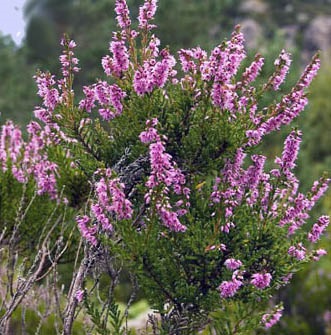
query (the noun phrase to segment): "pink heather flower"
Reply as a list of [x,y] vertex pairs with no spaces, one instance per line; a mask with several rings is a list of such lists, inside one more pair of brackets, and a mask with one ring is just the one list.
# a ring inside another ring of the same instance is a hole
[[153,87],[151,83],[151,81],[149,73],[150,71],[140,67],[135,71],[133,85],[135,91],[139,96],[143,95],[152,91]]
[[323,178],[322,176],[319,181],[315,181],[311,190],[312,195],[310,200],[311,202],[311,207],[309,208],[312,208],[315,204],[323,195],[328,189],[331,179]]
[[35,117],[39,120],[40,120],[45,123],[50,123],[52,119],[52,113],[47,109],[40,107],[36,106],[34,112],[33,112]]
[[318,219],[317,223],[314,224],[311,230],[308,234],[308,240],[313,243],[316,243],[319,239],[322,234],[329,224],[329,217],[327,216],[322,216]]
[[145,61],[143,65],[138,68],[135,72],[134,76],[133,85],[135,92],[140,96],[153,91],[153,89],[160,88],[164,87],[165,83],[167,82],[168,78],[174,76],[176,72],[173,69],[176,63],[175,58],[171,55],[170,55],[168,50],[164,49],[161,52],[162,60],[157,62],[154,58],[149,58],[151,59]]
[[34,172],[35,178],[37,185],[37,191],[38,195],[45,194],[43,193],[48,193],[52,199],[53,199],[57,198],[56,179],[55,175],[57,171],[57,165],[45,159],[37,163],[34,168]]
[[146,131],[141,132],[141,134],[139,136],[140,141],[145,144],[148,144],[153,142],[160,141],[160,137],[157,132],[157,128],[153,128],[157,125],[158,121],[155,117],[152,121],[150,120],[146,121],[147,129]]
[[76,45],[74,41],[70,41],[68,45],[67,44],[68,49],[64,50],[63,53],[59,56],[60,64],[61,62],[61,67],[63,78],[68,78],[70,74],[77,72],[80,70],[77,66],[79,62],[79,61],[75,56],[74,58],[74,53],[72,50]]
[[308,100],[305,95],[303,90],[292,90],[291,92],[283,97],[281,103],[277,104],[275,110],[275,116],[272,116],[258,127],[257,129],[253,130],[249,130],[245,133],[249,140],[247,144],[249,146],[256,145],[261,142],[262,137],[272,132],[281,128],[281,126],[290,124],[294,118],[298,116],[308,103]]
[[164,207],[160,207],[159,211],[158,211],[163,224],[172,231],[177,232],[185,232],[187,228],[185,225],[181,224],[178,218],[178,214],[175,212],[168,210]]
[[154,17],[157,7],[157,0],[145,0],[144,4],[139,9],[139,14],[138,18],[139,24],[139,28],[142,29],[150,30],[154,28],[156,26],[155,25],[148,24]]
[[261,55],[257,54],[255,57],[255,59],[247,69],[246,67],[246,69],[242,76],[243,79],[242,80],[245,85],[246,85],[254,81],[259,74],[264,64],[264,59]]
[[123,29],[129,28],[131,24],[131,20],[129,15],[130,13],[127,5],[126,0],[116,0],[115,9],[115,13],[117,14],[116,19],[120,28]]
[[242,262],[239,260],[233,259],[235,258],[229,258],[231,259],[227,259],[224,263],[224,265],[225,265],[227,269],[231,270],[235,270],[242,266]]
[[275,60],[274,64],[276,67],[276,72],[274,76],[271,79],[270,83],[275,91],[279,89],[280,85],[283,83],[288,72],[292,61],[291,62],[290,54],[285,52],[285,50],[282,50],[280,56]]
[[211,95],[213,104],[218,107],[219,107],[223,110],[227,110],[231,112],[234,112],[236,107],[235,102],[237,98],[237,93],[233,90],[235,89],[234,85],[222,85],[221,83],[215,82],[213,85]]
[[301,131],[297,131],[293,130],[286,139],[285,142],[284,148],[281,159],[277,158],[275,162],[280,165],[281,168],[286,171],[291,170],[295,167],[295,162],[297,158],[301,141],[301,135],[302,135]]
[[[210,64],[213,64],[214,69],[213,74],[215,83],[226,84],[231,84],[231,80],[234,75],[236,75],[242,61],[246,56],[244,48],[244,41],[243,34],[239,32],[239,27],[236,27],[235,31],[233,32],[231,40],[227,42],[225,46],[219,46],[214,48],[209,59]],[[219,92],[219,89],[214,90]]]
[[182,49],[178,51],[179,58],[183,72],[185,73],[190,72],[195,73],[197,68],[197,67],[194,61],[193,52],[191,49]]
[[314,251],[313,255],[313,259],[314,261],[318,261],[321,257],[327,254],[327,251],[324,249],[318,249]]
[[85,96],[85,99],[84,99],[79,102],[79,107],[81,110],[85,110],[86,112],[90,113],[93,107],[94,109],[95,105],[95,99],[96,101],[95,92],[94,88],[89,86],[84,86],[83,88],[83,92]]
[[285,276],[281,278],[281,279],[284,284],[288,284],[292,278],[293,277],[293,273],[290,273]]
[[116,84],[111,85],[104,81],[100,81],[90,87],[85,86],[83,90],[85,95],[85,99],[81,100],[79,104],[80,109],[84,109],[89,113],[96,105],[96,101],[101,107],[98,111],[100,115],[104,120],[108,121],[113,118],[122,114],[123,108],[122,100],[126,97],[126,93]]
[[261,155],[253,155],[251,158],[253,162],[253,165],[248,168],[246,174],[246,179],[247,187],[250,191],[250,194],[247,199],[247,203],[251,206],[255,203],[259,195],[258,187],[261,180],[263,176],[263,171],[266,159],[266,157]]
[[267,329],[270,328],[280,321],[281,316],[282,318],[283,309],[284,308],[277,308],[273,313],[269,314],[264,314],[261,321],[262,323]]
[[[140,140],[144,143],[149,143],[149,152],[151,168],[151,173],[145,185],[149,188],[149,192],[145,196],[145,202],[149,204],[156,188],[162,191],[161,192],[156,202],[156,208],[163,224],[171,230],[177,232],[187,230],[186,226],[182,225],[179,220],[178,217],[186,214],[189,203],[190,190],[184,186],[185,182],[185,177],[172,161],[172,157],[165,152],[165,147],[159,136],[155,127],[159,121],[156,119],[146,121],[147,130],[140,134]],[[174,212],[169,200],[170,186],[176,195],[184,195],[187,201],[177,201],[176,204],[177,210]],[[179,208],[179,206],[184,206],[185,204],[186,208]]]
[[288,254],[293,257],[300,261],[304,259],[306,255],[306,248],[301,244],[303,243],[299,243],[297,247],[295,246],[291,246],[288,251]]
[[320,60],[317,55],[315,55],[312,60],[310,64],[308,64],[299,80],[297,85],[299,89],[303,89],[309,87],[309,86],[316,75],[320,67]]
[[96,236],[97,231],[97,227],[98,226],[94,225],[91,227],[90,228],[89,224],[91,220],[88,216],[84,215],[85,216],[78,216],[76,217],[76,221],[78,225],[79,230],[83,238],[84,238],[90,243],[94,246],[98,245],[97,244],[97,240],[95,234]]
[[272,275],[269,273],[257,273],[252,275],[251,284],[255,286],[258,289],[263,289],[269,286],[272,278]]
[[97,199],[97,203],[91,206],[92,211],[98,221],[102,226],[104,230],[112,230],[112,226],[109,220],[108,215],[111,213],[116,215],[119,220],[127,219],[131,218],[133,212],[132,205],[130,201],[126,199],[123,189],[124,189],[124,185],[120,183],[118,178],[111,179],[112,173],[110,169],[106,169],[104,172],[104,177],[101,178],[99,182],[97,182],[95,186]]
[[[290,235],[301,226],[305,223],[305,221],[309,216],[307,212],[311,206],[311,202],[303,193],[299,193],[292,201],[293,202],[290,206],[290,201],[287,209],[286,209],[284,217],[280,221],[278,225],[283,226],[287,224],[291,224],[289,231]],[[297,188],[297,185],[294,186]]]
[[[154,35],[152,35],[149,42],[147,47],[146,50],[151,57],[150,61],[153,62],[155,62],[154,58],[158,57],[159,55],[159,53],[160,39],[158,38]],[[151,65],[153,65],[152,63]]]
[[42,98],[43,98],[43,103],[46,108],[51,112],[53,111],[59,102],[60,98],[59,90],[53,87],[56,85],[55,77],[49,73],[45,73],[39,72],[34,78],[37,84],[38,90],[37,94]]
[[21,154],[21,151],[23,147],[24,143],[21,132],[18,127],[14,125],[12,121],[7,121],[5,125],[2,126],[1,136],[0,141],[0,162],[2,165],[3,171],[7,170],[7,160],[10,159],[14,163],[18,161]]
[[127,48],[125,44],[125,41],[120,40],[118,41],[113,41],[110,43],[110,47],[109,49],[113,55],[112,62],[112,74],[119,77],[123,73],[127,71],[129,67],[129,56]]
[[331,312],[330,310],[326,310],[323,316],[323,319],[325,323],[331,323]]
[[227,298],[232,297],[236,294],[239,289],[243,284],[240,280],[233,278],[232,280],[228,281],[223,281],[217,289],[220,291],[220,294],[222,298]]
[[110,55],[107,55],[103,57],[101,61],[101,64],[103,68],[105,73],[107,76],[111,76],[112,75],[114,66],[113,65],[113,60]]
[[94,215],[94,216],[96,219],[101,225],[104,231],[110,231],[110,233],[113,229],[113,227],[109,220],[109,219],[104,212],[103,208],[98,204],[94,204],[92,205],[91,206],[91,210]]
[[83,301],[84,295],[84,290],[80,289],[76,291],[75,296],[75,297],[78,302],[79,303]]
[[26,127],[29,134],[29,141],[25,142],[22,137],[21,130],[11,122],[7,122],[2,128],[0,136],[0,167],[3,171],[7,171],[9,166],[11,167],[11,172],[18,182],[23,183],[27,182],[29,177],[33,177],[37,185],[37,193],[40,195],[46,193],[53,199],[56,199],[58,195],[57,192],[56,181],[57,165],[54,163],[49,161],[47,155],[43,150],[50,140],[48,136],[36,122],[32,122]]

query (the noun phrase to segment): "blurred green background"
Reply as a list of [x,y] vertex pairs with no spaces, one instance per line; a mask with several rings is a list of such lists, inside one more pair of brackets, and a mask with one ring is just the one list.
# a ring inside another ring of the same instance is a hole
[[[308,106],[301,116],[292,126],[297,126],[303,130],[304,136],[297,171],[302,181],[302,190],[308,190],[313,182],[325,171],[330,173],[331,157],[331,0],[163,0],[159,0],[159,9],[156,16],[157,34],[163,46],[169,45],[173,53],[180,49],[198,45],[209,50],[225,38],[229,37],[234,26],[240,24],[245,35],[249,57],[251,61],[256,51],[266,57],[266,64],[261,80],[266,80],[272,71],[273,62],[283,47],[291,52],[294,59],[293,66],[286,85],[283,85],[282,92],[286,92],[298,78],[302,69],[316,51],[321,49],[322,68],[309,93],[310,101]],[[78,44],[77,54],[82,70],[76,77],[77,99],[81,93],[79,89],[84,85],[92,83],[95,79],[104,77],[100,60],[108,51],[108,46],[112,33],[116,28],[114,9],[115,0],[27,0],[24,10],[26,24],[26,35],[21,46],[17,46],[9,36],[0,35],[0,125],[10,118],[23,127],[32,117],[33,107],[40,103],[36,94],[36,88],[32,77],[37,69],[58,73],[59,40],[64,32],[68,33]],[[329,254],[316,264],[307,265],[304,271],[296,276],[291,285],[279,293],[279,298],[285,301],[285,315],[279,325],[269,332],[273,334],[331,335],[331,263],[330,228],[328,234],[319,245],[328,250]],[[278,134],[269,136],[260,150],[271,158],[281,154],[283,140],[290,129],[285,129]],[[320,213],[331,214],[331,196],[330,191],[312,215],[311,225]],[[133,17],[137,17],[139,7],[143,0],[127,0]],[[278,98],[270,95],[270,101]]]

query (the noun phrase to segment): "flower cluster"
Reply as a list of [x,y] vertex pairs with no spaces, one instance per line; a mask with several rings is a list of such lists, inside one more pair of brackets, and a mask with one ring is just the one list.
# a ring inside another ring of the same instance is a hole
[[104,81],[99,81],[99,82],[88,87],[86,86],[84,87],[85,99],[81,100],[79,104],[80,109],[90,113],[97,103],[100,107],[98,111],[103,120],[109,121],[122,113],[123,107],[122,100],[125,98],[126,94],[119,86],[115,84],[111,85]]
[[261,55],[257,54],[255,57],[255,59],[251,64],[249,67],[248,66],[242,76],[242,81],[244,85],[250,84],[252,82],[256,79],[260,72],[264,64],[264,59]]
[[263,289],[269,286],[272,278],[272,275],[269,273],[257,273],[252,275],[251,284],[255,286],[258,289]]
[[298,156],[300,143],[301,143],[301,133],[302,132],[293,130],[286,139],[284,144],[284,148],[281,159],[277,158],[275,161],[281,168],[285,174],[291,170],[295,168],[295,162]]
[[64,80],[65,80],[70,77],[71,74],[79,72],[80,69],[77,66],[79,62],[78,57],[77,59],[74,55],[74,48],[77,46],[75,41],[71,40],[68,39],[64,37],[61,41],[61,45],[65,48],[62,54],[59,58],[61,65],[62,73]]
[[243,265],[241,261],[233,259],[228,259],[224,264],[227,269],[232,270],[236,270],[236,271],[233,272],[231,280],[227,281],[223,281],[218,287],[218,291],[220,291],[220,297],[225,298],[233,297],[238,291],[242,286],[249,284],[253,285],[257,290],[262,290],[270,286],[272,277],[271,273],[262,272],[264,273],[256,273],[250,276],[250,281],[246,280],[243,275],[245,274],[245,270],[238,270],[237,269]]
[[226,298],[233,297],[237,292],[243,284],[243,282],[235,278],[235,276],[229,281],[223,281],[218,288],[219,292],[220,290],[220,295],[222,298]]
[[[163,224],[172,231],[185,231],[187,227],[179,222],[179,216],[186,214],[187,210],[186,208],[190,205],[188,201],[190,192],[188,188],[184,187],[185,183],[185,177],[183,174],[172,161],[171,155],[167,154],[165,150],[165,146],[157,132],[155,127],[158,122],[156,119],[146,121],[147,130],[140,134],[140,140],[144,143],[149,144],[149,152],[151,168],[151,173],[146,184],[149,190],[149,191],[145,196],[145,200],[148,205],[151,201],[155,201],[155,206]],[[170,190],[171,188],[176,195],[184,195],[186,199],[186,203],[184,204],[184,201],[180,200],[176,203],[177,211],[173,211],[169,196]],[[184,205],[184,208],[180,207]]]
[[10,168],[17,181],[21,183],[27,183],[31,176],[36,181],[38,195],[47,194],[53,199],[57,198],[58,194],[56,184],[57,165],[49,160],[46,150],[46,145],[49,144],[49,137],[46,131],[42,130],[39,124],[35,122],[32,122],[26,127],[29,134],[29,139],[26,143],[23,139],[22,134],[18,127],[14,125],[11,121],[8,121],[2,128],[0,136],[0,166],[4,172]]
[[40,119],[45,123],[50,121],[50,116],[59,102],[60,100],[60,95],[59,91],[56,87],[57,83],[54,76],[49,73],[44,73],[40,72],[34,77],[38,88],[38,94],[43,100],[43,104],[47,109],[40,108],[40,107],[36,109],[35,116]]
[[143,95],[151,92],[156,88],[163,88],[169,77],[173,77],[177,72],[173,69],[176,63],[175,58],[171,55],[167,49],[163,49],[160,53],[162,59],[160,61],[156,61],[155,57],[157,57],[158,53],[157,49],[154,49],[155,54],[156,55],[145,61],[143,65],[141,66],[135,71],[133,85],[135,92],[139,95]]
[[149,22],[153,19],[156,12],[157,6],[157,0],[145,0],[144,5],[139,8],[139,14],[138,18],[139,24],[139,28],[142,29],[150,30],[156,27],[155,26],[155,25],[150,24]]
[[[287,229],[289,236],[307,222],[310,212],[318,200],[326,190],[330,179],[322,179],[314,183],[311,192],[306,195],[298,192],[299,182],[293,173],[301,139],[301,132],[293,130],[285,140],[283,152],[281,158],[276,158],[275,162],[279,165],[279,169],[273,169],[268,173],[264,171],[266,157],[259,155],[251,155],[252,164],[245,169],[243,167],[246,154],[243,148],[238,149],[233,160],[227,160],[220,174],[215,180],[211,197],[212,204],[217,208],[222,208],[222,221],[226,223],[220,230],[228,234],[236,225],[236,220],[241,219],[236,214],[237,208],[240,212],[244,205],[250,208],[250,212],[262,226],[267,222],[272,222],[282,228]],[[251,275],[250,284],[261,290],[271,285],[272,274],[261,268],[261,272]],[[315,243],[329,224],[329,217],[322,216],[309,232],[307,241]],[[232,297],[246,281],[240,281],[240,286],[236,278],[229,281],[224,281],[219,288],[222,297]],[[306,259],[307,255],[306,246],[301,242],[294,245],[289,245],[288,255],[299,261]],[[230,258],[224,264],[229,269],[234,270],[242,265],[240,261]],[[312,259],[317,260],[326,253],[322,248],[310,253]]]
[[[228,233],[231,227],[234,227],[233,217],[235,208],[237,207],[245,200],[248,205],[252,208],[259,199],[264,209],[267,210],[267,201],[265,198],[270,192],[269,176],[263,172],[266,157],[259,155],[253,155],[252,158],[253,164],[245,170],[242,167],[244,161],[245,155],[242,149],[239,149],[235,157],[234,162],[227,161],[221,173],[222,177],[223,178],[217,177],[211,195],[211,199],[213,203],[222,203],[225,207],[225,219],[226,225],[221,228],[224,232]],[[261,183],[266,191],[266,193],[261,193]],[[218,189],[220,185],[227,187],[222,190]]]
[[291,62],[290,54],[289,54],[284,50],[283,49],[279,57],[275,60],[274,64],[276,67],[276,71],[274,75],[270,79],[269,83],[273,88],[275,91],[279,89],[280,86],[284,81],[289,70],[292,60]]
[[74,49],[76,46],[75,42],[64,37],[61,41],[61,45],[65,48],[59,58],[61,64],[62,74],[63,78],[56,80],[55,76],[49,73],[39,72],[34,76],[38,89],[37,93],[43,100],[43,107],[36,107],[34,112],[36,117],[37,118],[45,123],[51,124],[52,120],[52,114],[59,104],[64,104],[68,105],[72,103],[71,99],[73,95],[72,85],[73,81],[72,75],[80,70],[77,66],[78,60],[74,55]]
[[132,204],[126,197],[123,190],[125,185],[117,178],[113,178],[113,172],[109,169],[96,171],[96,176],[102,175],[99,181],[95,183],[95,201],[90,205],[91,213],[91,217],[86,215],[77,217],[76,220],[80,231],[83,237],[90,243],[95,246],[97,245],[97,234],[100,229],[104,232],[113,232],[113,223],[119,220],[130,219],[133,213]]
[[88,242],[94,246],[98,245],[97,244],[96,234],[98,228],[96,224],[90,225],[91,219],[86,215],[82,216],[78,216],[76,219],[76,223],[77,221],[78,228],[83,238],[87,240]]
[[322,234],[329,224],[329,217],[327,216],[322,216],[318,219],[317,223],[314,224],[311,230],[312,231],[308,233],[308,240],[313,243],[316,243],[319,239]]
[[302,111],[308,103],[308,100],[304,91],[310,84],[313,78],[315,77],[320,66],[320,59],[316,56],[308,66],[307,66],[295,87],[287,95],[283,96],[282,100],[271,109],[272,113],[267,116],[266,120],[257,125],[256,129],[251,129],[246,132],[248,139],[247,145],[250,146],[257,145],[262,139],[266,135],[276,130],[279,130],[281,126],[290,124]]
[[119,77],[129,69],[129,56],[127,48],[125,42],[125,40],[117,38],[117,35],[114,35],[113,40],[110,44],[109,49],[113,57],[107,55],[102,58],[102,64],[104,71],[108,76],[112,76]]
[[300,261],[304,259],[305,259],[306,255],[306,248],[302,245],[304,244],[300,243],[296,246],[290,246],[289,251],[288,249],[288,254],[293,257]]
[[264,314],[261,321],[262,323],[267,329],[272,327],[277,323],[278,323],[283,313],[283,307],[281,306],[279,307],[277,307],[272,313]]
[[129,27],[130,27],[131,23],[130,14],[127,4],[125,0],[116,0],[115,9],[116,14],[117,14],[116,18],[119,26],[121,29],[125,29]]
[[229,258],[231,259],[227,259],[224,263],[224,264],[227,268],[227,269],[231,270],[235,270],[242,266],[242,262],[239,260],[233,259],[235,258]]

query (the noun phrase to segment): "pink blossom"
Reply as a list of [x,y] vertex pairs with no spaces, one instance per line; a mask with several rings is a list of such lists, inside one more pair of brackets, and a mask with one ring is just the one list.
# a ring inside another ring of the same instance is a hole
[[300,243],[296,246],[291,246],[288,250],[288,254],[293,257],[300,261],[304,259],[306,255],[306,248],[301,244],[303,243]]
[[110,47],[109,49],[113,56],[112,61],[112,74],[116,76],[121,76],[121,74],[127,71],[129,67],[129,56],[127,48],[124,41],[122,40],[118,40],[120,41],[113,41],[110,43]]
[[171,230],[177,232],[186,230],[186,226],[182,225],[177,217],[186,214],[188,208],[179,208],[184,205],[184,201],[177,201],[176,204],[177,209],[175,212],[169,201],[170,187],[176,195],[183,195],[187,200],[184,206],[189,207],[189,201],[190,190],[184,186],[185,182],[185,177],[181,171],[176,166],[176,165],[172,160],[172,156],[165,152],[165,147],[155,127],[159,121],[155,118],[153,120],[149,120],[146,122],[147,130],[142,132],[139,137],[142,143],[149,143],[149,153],[151,168],[151,173],[146,183],[149,190],[145,197],[145,202],[150,204],[150,201],[157,189],[161,189],[161,193],[156,202],[156,208],[163,224]]
[[286,139],[285,142],[284,148],[281,159],[277,158],[275,162],[280,165],[281,168],[286,171],[291,170],[295,167],[295,162],[297,158],[301,141],[301,137],[302,135],[301,131],[297,131],[293,130]]
[[318,200],[323,196],[328,189],[331,179],[321,177],[319,181],[315,181],[311,190],[312,195],[310,199],[311,205],[310,209],[311,208],[315,205]]
[[42,99],[43,97],[43,103],[46,108],[51,112],[53,111],[59,102],[60,98],[60,94],[57,88],[54,87],[56,83],[55,78],[55,76],[54,76],[49,73],[46,73],[40,72],[35,76],[34,76],[38,89],[38,94]]
[[243,74],[243,83],[246,85],[254,81],[259,74],[264,64],[264,59],[261,55],[257,54],[255,57],[255,59],[248,68],[247,67],[245,71]]
[[79,303],[83,301],[84,295],[84,290],[80,289],[76,291],[75,296],[75,297],[78,302]]
[[122,30],[123,29],[129,28],[131,24],[131,20],[129,14],[129,10],[127,5],[126,0],[116,0],[115,9],[116,14],[117,14],[116,18],[119,26]]
[[91,219],[86,215],[83,216],[82,217],[80,216],[76,217],[76,221],[78,225],[79,230],[83,238],[84,238],[90,243],[94,246],[98,245],[97,244],[97,240],[95,234],[96,236],[97,230],[97,225],[89,226]]
[[79,61],[75,56],[74,58],[74,54],[72,50],[76,45],[74,41],[70,41],[67,45],[68,49],[63,51],[63,52],[59,57],[60,62],[62,67],[62,72],[63,78],[68,78],[70,74],[74,73],[75,72],[79,72],[80,69],[77,66]]
[[276,66],[276,71],[275,75],[271,78],[270,83],[275,91],[279,89],[280,85],[283,83],[288,72],[291,64],[290,54],[282,50],[281,54],[279,56],[275,61],[274,65]]
[[327,216],[322,216],[318,219],[317,223],[314,224],[311,230],[308,234],[308,240],[313,243],[316,243],[319,239],[322,234],[329,224],[329,217]]
[[150,24],[149,21],[153,20],[157,7],[157,0],[145,0],[143,5],[139,9],[139,14],[138,18],[139,24],[139,28],[142,29],[150,30],[154,28],[156,26]]
[[257,273],[252,275],[251,284],[255,286],[258,289],[263,289],[269,286],[272,278],[272,275],[269,273]]
[[273,313],[269,314],[264,314],[261,321],[265,328],[270,328],[280,321],[281,316],[282,318],[283,308],[277,308]]
[[239,289],[243,284],[242,281],[238,280],[234,278],[235,279],[233,279],[229,281],[223,281],[217,289],[220,291],[220,294],[222,298],[227,298],[232,297],[236,294]]
[[163,224],[172,231],[177,232],[185,232],[187,228],[185,225],[181,224],[178,218],[178,214],[170,210],[169,210],[163,206],[162,205],[159,209],[160,218],[161,218]]
[[112,172],[109,168],[104,171],[98,172],[103,174],[103,176],[95,185],[97,201],[91,207],[91,209],[98,222],[99,222],[104,230],[112,231],[113,227],[110,221],[110,216],[114,215],[117,219],[121,220],[126,219],[130,219],[132,215],[133,211],[131,202],[128,199],[127,200],[123,190],[125,186],[120,182],[118,178],[112,178]]
[[314,251],[313,255],[313,259],[314,261],[318,261],[321,257],[327,254],[327,251],[324,249],[318,249]]
[[312,60],[310,64],[308,64],[300,78],[297,85],[299,87],[297,88],[303,89],[309,87],[309,86],[314,78],[315,78],[320,67],[320,60],[318,57],[318,55],[315,55]]
[[240,267],[242,266],[242,262],[239,260],[233,259],[235,258],[229,258],[231,259],[227,259],[224,263],[224,264],[227,268],[227,269],[231,270],[235,270]]
[[155,117],[152,121],[148,120],[146,123],[147,127],[148,127],[146,131],[141,132],[141,133],[139,136],[140,141],[145,144],[148,144],[152,142],[160,141],[160,137],[157,132],[157,128],[153,128],[157,125],[158,121]]

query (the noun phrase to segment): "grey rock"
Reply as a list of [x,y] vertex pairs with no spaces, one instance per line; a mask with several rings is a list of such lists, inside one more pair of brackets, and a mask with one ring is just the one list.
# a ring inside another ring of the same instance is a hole
[[264,14],[268,11],[268,7],[267,3],[262,0],[244,0],[240,6],[240,11],[243,13],[247,13]]
[[304,34],[304,49],[310,52],[314,52],[320,50],[326,52],[331,49],[331,16],[319,15],[313,19],[307,28]]
[[260,24],[258,24],[255,20],[248,18],[249,19],[244,19],[240,24],[242,33],[244,34],[246,47],[249,49],[256,49],[258,48],[260,43],[263,38],[263,30]]

